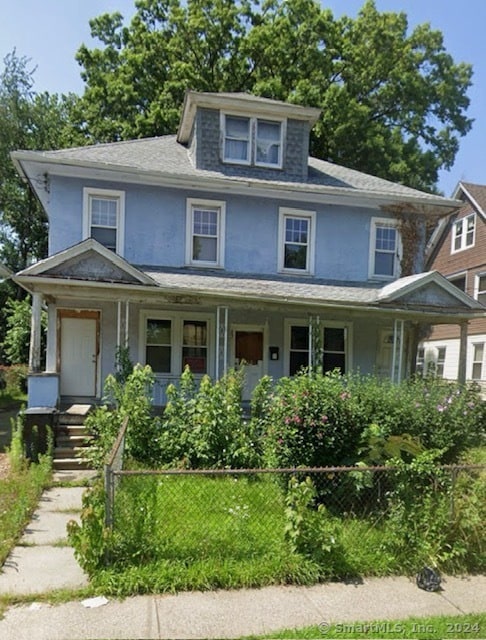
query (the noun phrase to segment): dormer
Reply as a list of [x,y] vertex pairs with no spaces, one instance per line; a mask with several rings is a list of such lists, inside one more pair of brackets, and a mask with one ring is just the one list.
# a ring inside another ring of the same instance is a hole
[[305,181],[307,177],[310,131],[320,115],[320,110],[255,96],[244,93],[203,93],[188,91],[185,98],[177,140],[188,147],[191,159],[197,169],[221,172],[225,175],[287,181]]

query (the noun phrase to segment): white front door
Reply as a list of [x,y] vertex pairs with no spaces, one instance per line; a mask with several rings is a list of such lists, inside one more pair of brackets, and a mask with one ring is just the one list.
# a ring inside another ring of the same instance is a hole
[[235,366],[244,366],[245,376],[245,383],[243,391],[243,400],[249,400],[254,389],[260,379],[264,374],[264,335],[262,330],[235,330],[234,339]]
[[67,396],[82,396],[95,397],[97,389],[98,334],[98,316],[91,312],[85,315],[60,315],[60,367],[60,394]]

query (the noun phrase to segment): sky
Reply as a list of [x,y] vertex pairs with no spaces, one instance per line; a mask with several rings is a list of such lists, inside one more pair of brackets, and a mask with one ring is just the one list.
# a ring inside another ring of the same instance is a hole
[[[134,0],[3,0],[0,24],[0,61],[15,48],[18,56],[30,58],[32,68],[36,67],[34,78],[36,91],[54,93],[82,93],[84,88],[75,54],[82,42],[92,49],[98,43],[90,37],[89,20],[106,12],[120,11],[128,22],[135,12]],[[460,140],[460,148],[454,165],[450,171],[441,171],[438,185],[445,196],[451,196],[459,180],[486,184],[486,169],[483,165],[483,149],[486,138],[486,56],[482,45],[486,35],[486,0],[375,0],[378,11],[406,12],[410,29],[426,22],[443,33],[445,48],[456,62],[467,62],[473,65],[473,84],[468,93],[471,103],[467,115],[474,120],[472,130]],[[344,14],[354,18],[365,0],[322,0],[322,6],[331,9],[336,18]]]

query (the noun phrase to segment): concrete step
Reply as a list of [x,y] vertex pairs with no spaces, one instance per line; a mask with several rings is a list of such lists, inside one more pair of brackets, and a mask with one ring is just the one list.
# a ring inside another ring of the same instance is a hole
[[91,470],[92,468],[89,462],[82,458],[73,457],[69,458],[54,458],[53,463],[53,467],[55,471],[74,470]]

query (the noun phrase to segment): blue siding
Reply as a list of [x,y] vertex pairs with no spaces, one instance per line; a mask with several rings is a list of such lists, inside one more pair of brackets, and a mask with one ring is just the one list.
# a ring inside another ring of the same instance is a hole
[[49,249],[50,255],[82,241],[82,220],[83,190],[84,186],[125,191],[125,238],[124,257],[131,263],[157,266],[182,267],[185,263],[186,221],[186,198],[196,198],[222,200],[226,202],[225,269],[230,272],[272,275],[277,274],[279,207],[287,207],[316,212],[315,276],[339,281],[365,281],[368,277],[370,220],[373,215],[383,215],[377,211],[333,205],[317,205],[267,199],[179,190],[154,186],[132,185],[91,181],[87,183],[82,180],[56,177],[52,179],[49,212]]

